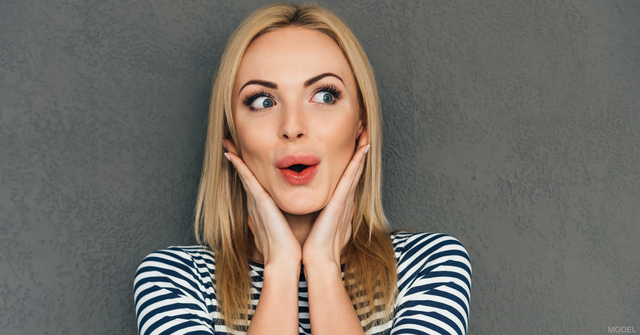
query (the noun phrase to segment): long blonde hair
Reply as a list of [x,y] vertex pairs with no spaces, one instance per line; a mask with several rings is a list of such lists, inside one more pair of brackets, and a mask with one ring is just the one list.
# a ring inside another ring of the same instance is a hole
[[333,38],[341,48],[350,65],[356,80],[362,119],[366,120],[370,148],[362,175],[355,192],[355,210],[352,225],[352,236],[346,248],[345,285],[365,330],[377,324],[385,323],[392,318],[395,300],[397,281],[396,261],[387,221],[382,209],[381,190],[381,129],[379,99],[371,66],[359,42],[344,22],[331,11],[316,5],[295,5],[278,3],[266,6],[254,12],[238,27],[230,38],[221,59],[211,97],[203,171],[199,188],[195,218],[195,231],[198,242],[211,248],[215,254],[215,280],[217,305],[224,318],[225,325],[230,329],[238,329],[238,322],[246,326],[248,322],[250,297],[249,252],[253,242],[253,236],[247,224],[246,195],[236,169],[223,158],[222,139],[229,138],[235,143],[239,143],[232,116],[232,92],[237,72],[246,49],[255,38],[270,31],[285,27],[292,26],[317,30]]

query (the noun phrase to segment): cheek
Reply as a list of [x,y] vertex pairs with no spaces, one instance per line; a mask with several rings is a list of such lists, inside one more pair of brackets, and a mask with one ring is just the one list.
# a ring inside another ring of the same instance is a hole
[[324,137],[327,143],[326,152],[327,157],[331,157],[331,182],[334,189],[342,175],[352,158],[355,150],[357,131],[357,125],[352,122],[344,122],[339,124],[335,123],[328,129]]
[[238,138],[242,152],[242,160],[246,164],[260,182],[267,159],[266,155],[269,151],[269,145],[264,139],[264,134],[260,133],[261,127],[251,127],[251,125],[237,124],[236,129]]

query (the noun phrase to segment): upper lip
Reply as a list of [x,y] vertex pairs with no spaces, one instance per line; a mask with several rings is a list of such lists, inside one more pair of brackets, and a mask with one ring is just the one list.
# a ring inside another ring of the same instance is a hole
[[287,168],[293,165],[299,164],[304,165],[312,166],[320,163],[320,159],[313,155],[302,153],[294,155],[287,155],[277,160],[276,165],[277,168]]

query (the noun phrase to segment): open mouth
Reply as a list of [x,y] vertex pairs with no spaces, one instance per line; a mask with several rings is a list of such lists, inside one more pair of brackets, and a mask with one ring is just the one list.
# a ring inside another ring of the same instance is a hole
[[278,171],[285,181],[294,186],[308,184],[314,177],[318,171],[321,159],[311,154],[300,153],[295,155],[287,155],[277,160],[275,165]]
[[303,171],[304,170],[309,167],[309,165],[297,164],[290,166],[287,169],[291,170],[297,173],[299,173]]

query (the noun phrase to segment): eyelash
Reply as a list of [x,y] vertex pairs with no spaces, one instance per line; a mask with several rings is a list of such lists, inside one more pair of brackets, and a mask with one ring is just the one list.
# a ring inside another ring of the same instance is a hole
[[335,104],[339,98],[341,93],[341,91],[337,89],[336,85],[331,84],[327,84],[320,87],[313,92],[313,96],[314,95],[320,92],[326,92],[331,94],[334,98],[333,102],[327,103],[319,103],[322,104]]
[[263,90],[259,91],[249,95],[243,100],[243,104],[253,111],[257,111],[259,109],[254,108],[252,105],[254,101],[258,98],[263,97],[267,97],[275,101],[274,97],[271,94],[267,93]]
[[[341,92],[335,85],[331,84],[327,84],[322,86],[318,88],[313,92],[312,96],[320,92],[326,92],[330,94],[334,97],[333,101],[329,103],[318,103],[323,104],[331,105],[336,103],[340,96]],[[262,90],[249,95],[243,100],[243,104],[253,111],[259,110],[252,106],[253,102],[258,98],[263,97],[267,97],[275,101],[274,97],[270,94]]]

